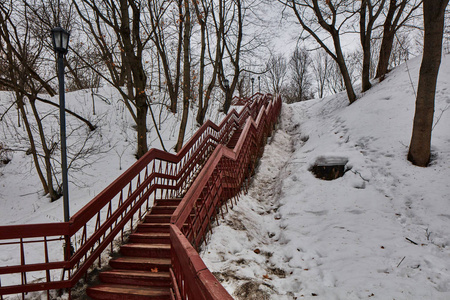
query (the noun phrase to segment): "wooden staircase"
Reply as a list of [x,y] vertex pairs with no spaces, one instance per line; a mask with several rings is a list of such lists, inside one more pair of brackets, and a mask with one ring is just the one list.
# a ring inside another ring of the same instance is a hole
[[136,230],[129,238],[128,243],[121,246],[120,250],[121,256],[117,258],[113,259],[109,262],[111,269],[104,271],[99,274],[99,278],[102,284],[87,288],[87,295],[93,299],[106,299],[110,300],[121,299],[152,299],[156,300],[163,299],[171,299],[171,280],[169,270],[171,266],[170,251],[170,240],[169,227],[170,217],[182,199],[177,199],[166,199],[156,200],[154,205],[142,224],[139,224]]
[[[173,213],[182,199],[178,198],[175,199],[162,199],[156,200],[154,205],[149,213],[145,218],[144,223],[139,224],[135,232],[131,234],[127,243],[121,246],[120,250],[121,256],[117,258],[113,259],[109,262],[111,269],[104,271],[99,274],[99,278],[102,284],[90,287],[86,291],[88,296],[93,299],[102,299],[115,300],[130,299],[134,300],[147,299],[160,300],[173,299],[171,295],[171,279],[169,270],[171,267],[171,252],[169,226],[171,217]],[[235,130],[227,145],[230,149],[234,149],[240,137],[242,130]]]

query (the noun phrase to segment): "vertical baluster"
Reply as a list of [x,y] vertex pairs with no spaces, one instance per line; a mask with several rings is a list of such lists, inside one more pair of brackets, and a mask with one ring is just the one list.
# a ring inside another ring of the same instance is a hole
[[[146,183],[149,175],[148,172],[148,164],[145,168],[144,182],[145,181]],[[149,206],[150,196],[149,196],[146,201],[145,211],[147,212],[149,210]],[[149,188],[150,190],[150,184],[149,182],[146,188],[146,192]]]
[[[47,242],[47,238],[48,237],[44,236],[44,245],[45,263],[47,264],[49,263],[48,246]],[[50,274],[50,270],[46,270],[46,281],[47,283],[51,281]],[[49,290],[47,290],[47,299],[50,300],[50,297]]]
[[[24,245],[23,238],[20,238],[20,247],[21,265],[24,266],[25,266],[25,258]],[[23,271],[21,273],[21,279],[22,285],[26,285],[27,284],[26,273],[27,272]],[[25,299],[25,293],[22,293],[22,299]]]

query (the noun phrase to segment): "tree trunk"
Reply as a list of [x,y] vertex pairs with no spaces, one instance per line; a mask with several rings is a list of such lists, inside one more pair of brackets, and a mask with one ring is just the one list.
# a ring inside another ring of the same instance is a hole
[[371,88],[370,77],[370,69],[371,51],[371,47],[370,42],[371,38],[370,17],[371,13],[369,8],[369,21],[366,27],[366,15],[368,8],[368,0],[363,0],[361,4],[360,19],[360,40],[362,47],[363,51],[362,74],[362,92],[366,91]]
[[198,8],[198,4],[194,4],[197,14],[198,21],[201,27],[201,40],[200,63],[199,79],[198,92],[198,109],[196,119],[198,125],[202,125],[203,123],[207,108],[206,98],[203,102],[204,92],[204,87],[205,65],[206,39],[206,25],[205,21],[207,16],[202,16]]
[[137,128],[137,138],[138,146],[136,156],[139,160],[148,150],[147,139],[147,128],[146,121],[148,110],[148,106],[146,97],[145,93],[140,95],[136,96],[135,102],[136,100]]
[[373,4],[371,0],[362,0],[361,4],[360,17],[360,38],[363,51],[362,81],[362,92],[364,92],[371,88],[370,78],[371,56],[371,37],[373,29],[374,24],[376,20],[384,9],[385,2],[386,0],[377,1]]
[[431,137],[434,112],[435,96],[437,78],[441,60],[444,23],[445,8],[449,0],[427,0],[423,2],[424,22],[424,43],[423,56],[420,70],[415,112],[412,136],[407,159],[415,165],[425,167],[429,164],[430,157]]
[[[176,0],[180,19],[178,29],[178,35],[176,53],[176,58],[175,67],[169,60],[169,56],[172,51],[168,50],[165,43],[164,30],[164,22],[162,21],[162,17],[160,9],[164,9],[155,2],[149,8],[150,20],[153,34],[151,39],[152,39],[156,47],[158,55],[158,64],[162,64],[162,71],[160,67],[159,72],[163,71],[170,100],[169,110],[173,113],[177,113],[177,109],[180,83],[181,69],[181,62],[183,38],[183,28],[184,24],[181,21],[183,10],[183,0]],[[172,75],[173,69],[175,69],[175,75]],[[161,79],[160,81],[160,87],[161,85]]]
[[366,37],[364,41],[363,51],[363,55],[362,76],[362,92],[364,92],[370,89],[372,85],[371,85],[370,80],[370,76],[371,54],[371,44],[370,46],[371,38],[371,30],[367,30]]
[[33,135],[29,121],[24,108],[23,97],[23,96],[16,92],[17,102],[24,124],[28,137],[28,139],[30,143],[30,147],[31,153],[33,156],[33,161],[39,178],[41,182],[42,186],[44,190],[44,194],[47,195],[49,193],[49,189],[40,165],[39,163],[39,159],[37,154],[36,147]]
[[185,0],[184,5],[185,9],[184,14],[184,27],[183,50],[183,110],[177,143],[175,147],[175,151],[177,152],[181,149],[183,145],[186,127],[188,116],[189,106],[189,102],[191,97],[190,86],[190,62],[189,58],[190,44],[190,29],[191,31],[190,16],[189,1]]
[[[221,18],[222,41],[224,49],[226,49],[228,53],[230,61],[233,66],[234,72],[232,81],[228,90],[226,93],[226,97],[225,101],[223,105],[223,111],[226,115],[231,105],[232,99],[233,94],[239,81],[239,76],[241,72],[240,65],[240,56],[242,48],[243,30],[243,21],[244,19],[243,4],[241,0],[233,1],[237,11],[237,20],[238,24],[236,40],[235,45],[235,50],[233,54],[230,50],[230,45],[225,37],[225,28],[222,24],[225,20]],[[224,1],[220,1],[220,5],[223,5],[221,9],[225,15],[225,5],[227,1],[223,0]],[[221,60],[221,72],[224,76],[223,62]]]
[[[386,17],[385,21],[383,25],[383,36],[379,55],[379,59],[376,72],[375,78],[379,78],[383,77],[387,74],[389,65],[389,61],[394,40],[395,34],[395,26],[392,24],[397,6],[396,5],[397,0],[390,0],[389,8]],[[402,10],[397,13],[401,14],[404,6],[400,6],[400,10]]]
[[56,192],[53,186],[53,169],[51,161],[51,150],[48,148],[46,139],[45,134],[42,123],[37,110],[35,104],[36,99],[30,99],[30,104],[37,124],[40,140],[41,138],[42,149],[44,153],[44,162],[46,175],[47,179],[47,183],[48,193],[50,197],[52,202],[60,198],[61,197],[61,193]]
[[[134,101],[136,109],[137,144],[136,156],[139,160],[148,150],[147,139],[147,128],[146,124],[148,109],[147,97],[145,92],[147,77],[146,77],[142,63],[142,54],[143,46],[139,36],[140,32],[140,11],[135,2],[124,0],[120,1],[121,20],[120,35],[122,39],[124,49],[124,64],[126,68],[129,68],[126,73],[128,77],[132,76],[132,82],[134,89]],[[129,6],[133,14],[133,18],[130,18]]]
[[[209,105],[211,94],[214,88],[221,59],[222,59],[221,42],[221,37],[222,33],[220,29],[216,34],[216,52],[215,59],[210,61],[213,67],[213,69],[210,80],[205,92],[205,71],[206,65],[205,61],[207,52],[206,49],[207,45],[210,51],[211,44],[208,44],[207,39],[207,21],[209,13],[208,3],[202,2],[203,11],[200,11],[199,3],[196,1],[192,1],[197,17],[198,22],[201,27],[201,42],[200,65],[198,95],[198,107],[196,119],[198,125],[202,125],[204,121]],[[222,28],[222,23],[220,23],[218,27]],[[220,6],[219,8],[219,14],[221,13]]]
[[336,61],[338,65],[341,72],[345,87],[346,87],[346,91],[350,104],[351,104],[356,101],[356,95],[355,95],[348,69],[345,63],[345,59],[343,53],[342,54],[342,49],[340,44],[339,35],[337,31],[333,31],[332,34],[333,39],[336,53]]
[[382,78],[387,74],[388,70],[390,57],[394,40],[395,34],[394,32],[388,32],[385,30],[380,48],[379,59],[376,72],[375,78]]

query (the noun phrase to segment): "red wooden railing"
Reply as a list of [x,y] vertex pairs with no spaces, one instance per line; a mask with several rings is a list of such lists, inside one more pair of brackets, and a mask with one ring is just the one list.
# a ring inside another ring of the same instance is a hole
[[223,145],[218,145],[195,181],[172,216],[170,228],[174,290],[176,299],[217,300],[233,299],[209,271],[196,251],[205,239],[207,232],[211,228],[211,224],[228,199],[232,205],[232,198],[238,194],[245,179],[252,174],[257,158],[261,156],[266,137],[270,134],[279,114],[281,106],[281,99],[279,98],[270,103],[266,108],[260,110],[256,120],[248,118],[236,146],[232,150]]
[[[229,113],[219,126],[207,121],[175,156],[153,148],[83,208],[72,217],[69,222],[7,226],[0,226],[0,253],[9,255],[7,265],[0,265],[0,296],[8,294],[21,294],[24,299],[27,292],[38,291],[46,291],[50,299],[49,290],[68,289],[70,294],[70,290],[84,276],[97,259],[101,264],[101,255],[109,245],[113,251],[113,242],[119,235],[122,242],[128,230],[132,231],[143,218],[153,203],[154,199],[180,197],[187,192],[192,184],[199,188],[198,181],[193,181],[200,172],[217,168],[211,165],[209,157],[223,157],[218,160],[220,166],[229,166],[218,173],[222,176],[209,179],[202,185],[202,197],[209,199],[219,196],[218,200],[207,200],[203,205],[219,205],[227,197],[235,196],[243,179],[249,171],[241,170],[237,179],[232,181],[226,172],[242,166],[249,161],[254,161],[256,146],[266,131],[259,129],[263,123],[266,129],[269,119],[273,123],[277,116],[281,105],[280,98],[267,106],[272,97],[258,94],[251,98],[239,113],[235,110]],[[184,218],[189,224],[188,231],[182,232],[179,238],[173,238],[174,260],[174,285],[184,283],[187,270],[180,271],[180,266],[184,266],[186,262],[191,263],[199,281],[192,289],[206,289],[205,295],[221,288],[211,276],[199,259],[195,249],[185,243],[190,240],[197,249],[209,225],[204,218],[213,214],[205,214],[206,210],[194,207],[195,202],[189,192],[184,198],[182,208],[176,212],[172,232],[174,237]],[[245,123],[246,139],[240,140],[234,152],[218,145],[226,144],[237,128],[242,128]],[[182,292],[175,288],[176,294],[186,299],[191,295],[185,288]],[[221,191],[214,196],[207,196],[218,187],[210,185],[213,179]],[[188,219],[189,211],[194,209],[195,217]],[[209,210],[215,210],[219,207],[209,206]],[[223,183],[217,182],[218,178],[223,179]],[[251,158],[238,158],[241,156],[248,156]],[[204,298],[208,299],[226,299],[224,298]],[[207,161],[207,168],[202,168]]]

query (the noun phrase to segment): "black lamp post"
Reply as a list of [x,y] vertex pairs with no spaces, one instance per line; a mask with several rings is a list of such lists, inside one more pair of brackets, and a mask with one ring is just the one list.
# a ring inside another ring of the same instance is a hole
[[255,80],[252,76],[251,80],[252,92],[252,97],[254,94],[254,80]]
[[51,30],[53,46],[58,56],[57,62],[58,62],[59,97],[60,99],[60,125],[61,147],[62,180],[64,212],[64,221],[68,222],[70,218],[69,209],[68,181],[67,168],[67,157],[66,134],[65,107],[65,98],[64,75],[64,63],[63,56],[67,53],[70,33],[60,27],[56,27]]
[[262,77],[258,76],[258,83],[259,87],[258,92],[261,93],[261,78]]
[[226,98],[227,99],[228,99],[228,95],[230,87],[229,84],[229,80],[225,78],[223,81],[223,84],[225,88]]
[[229,80],[225,78],[223,81],[223,82],[226,92],[229,88]]
[[228,110],[228,106],[227,102],[228,104],[229,91],[230,87],[229,84],[229,80],[226,78],[224,78],[223,81],[223,85],[225,89],[225,100],[224,111]]

